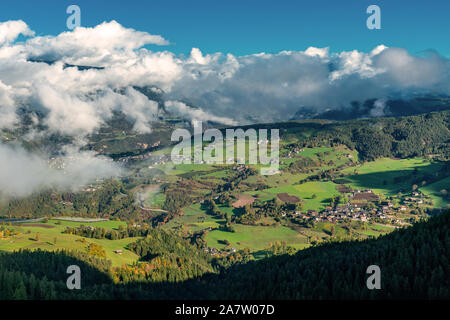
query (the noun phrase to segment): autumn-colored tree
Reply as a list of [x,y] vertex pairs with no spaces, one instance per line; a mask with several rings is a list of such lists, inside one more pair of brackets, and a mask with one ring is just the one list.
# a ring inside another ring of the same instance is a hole
[[89,254],[95,256],[102,257],[106,257],[106,253],[103,247],[100,245],[94,243],[90,243],[87,249]]

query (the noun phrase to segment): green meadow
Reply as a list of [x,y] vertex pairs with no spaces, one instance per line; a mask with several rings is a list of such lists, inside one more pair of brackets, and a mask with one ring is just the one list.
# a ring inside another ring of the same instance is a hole
[[269,247],[270,244],[279,241],[284,241],[288,244],[300,248],[307,247],[307,242],[306,237],[287,227],[283,226],[250,226],[238,224],[234,226],[236,232],[229,232],[218,230],[214,230],[208,233],[206,237],[206,241],[210,247],[214,247],[220,249],[224,249],[226,246],[223,241],[226,240],[230,242],[231,247],[238,249],[248,248],[252,251],[258,251]]
[[450,177],[445,178],[439,181],[425,186],[420,188],[420,189],[424,194],[429,195],[432,199],[435,206],[442,207],[446,207],[450,206],[450,200],[446,199],[444,199],[441,193],[441,190],[445,190],[450,193]]
[[[128,244],[137,240],[139,238],[127,238],[118,240],[98,239],[85,238],[80,236],[62,233],[66,226],[73,226],[87,225],[109,229],[116,229],[121,225],[127,226],[125,222],[115,221],[85,222],[81,223],[77,222],[57,220],[50,220],[46,223],[26,223],[19,225],[7,226],[21,233],[5,239],[0,239],[0,250],[5,251],[13,251],[21,249],[28,249],[32,250],[37,249],[52,251],[63,249],[85,251],[89,243],[95,243],[101,245],[105,250],[107,259],[111,260],[114,266],[120,266],[123,264],[130,264],[137,260],[138,256],[132,252],[126,249]],[[122,255],[113,252],[116,250],[122,250]],[[36,241],[36,234],[39,234],[39,241]]]
[[201,204],[197,203],[183,209],[183,215],[171,220],[162,227],[165,228],[181,228],[187,231],[197,231],[211,227],[216,228],[220,226],[223,222],[223,219],[218,219],[206,213],[206,211],[201,208]]
[[259,199],[263,201],[272,199],[280,193],[287,193],[299,197],[303,203],[302,207],[302,211],[311,210],[320,210],[329,205],[331,197],[341,194],[336,189],[336,184],[328,181],[326,182],[314,181],[312,182],[308,182],[298,185],[288,185],[266,189],[262,191],[245,192],[252,195],[257,195]]
[[[235,232],[229,232],[218,230],[213,230],[208,232],[206,239],[208,246],[223,249],[227,246],[223,242],[223,240],[228,240],[234,248],[239,249],[248,248],[253,252],[265,249],[272,243],[276,241],[284,241],[288,244],[298,248],[306,247],[306,238],[297,232],[287,227],[278,225],[268,226],[253,226],[238,224],[234,224]],[[184,214],[168,222],[162,228],[182,228],[183,230],[193,232],[210,228],[217,228],[226,222],[222,219],[216,218],[208,214],[202,209],[200,204],[193,204],[183,210]],[[218,205],[219,211],[226,212],[230,215],[234,214],[234,209],[229,207]]]
[[[444,165],[440,163],[431,163],[428,159],[421,158],[403,159],[399,160],[387,158],[383,158],[375,161],[365,163],[361,165],[342,170],[343,173],[350,173],[350,176],[345,177],[345,180],[349,180],[353,188],[366,188],[371,189],[376,193],[388,195],[393,195],[401,191],[410,191],[414,180],[421,176],[432,175]],[[396,178],[401,178],[401,181],[395,181]],[[415,169],[418,171],[413,175]]]

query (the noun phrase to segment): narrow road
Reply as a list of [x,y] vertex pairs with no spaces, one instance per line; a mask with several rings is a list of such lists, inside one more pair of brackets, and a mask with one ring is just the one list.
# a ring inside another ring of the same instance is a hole
[[163,212],[167,213],[169,211],[161,209],[157,208],[147,208],[140,205],[140,209],[147,211]]

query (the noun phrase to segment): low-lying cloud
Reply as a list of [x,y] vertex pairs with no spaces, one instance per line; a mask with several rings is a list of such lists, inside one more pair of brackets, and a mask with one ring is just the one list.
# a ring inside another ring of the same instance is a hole
[[225,117],[221,117],[215,116],[206,112],[201,109],[193,108],[186,105],[185,103],[177,101],[169,101],[171,100],[165,102],[165,106],[168,111],[177,116],[179,116],[185,119],[195,121],[208,121],[221,123],[226,125],[233,126],[237,125],[237,122],[229,118]]
[[18,146],[0,144],[0,197],[18,197],[27,196],[35,192],[43,189],[56,188],[60,190],[76,191],[91,183],[95,183],[100,179],[116,177],[122,173],[121,168],[107,158],[95,156],[92,152],[81,152],[68,150],[64,156],[54,158],[50,158],[40,155],[30,153]]

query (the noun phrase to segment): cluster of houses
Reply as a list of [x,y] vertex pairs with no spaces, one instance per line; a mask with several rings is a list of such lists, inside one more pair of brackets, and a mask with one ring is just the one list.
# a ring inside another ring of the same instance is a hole
[[308,210],[306,214],[299,211],[294,211],[293,216],[301,218],[308,221],[308,220],[318,222],[333,222],[333,223],[341,221],[345,219],[358,220],[363,222],[367,222],[372,218],[377,217],[383,219],[385,219],[389,209],[385,210],[380,208],[366,209],[362,207],[357,204],[348,203],[343,206],[339,206],[335,208],[330,207],[326,207],[323,211],[319,212],[315,210]]
[[304,151],[304,149],[297,146],[293,146],[289,148],[290,153],[289,151],[288,155],[296,154],[300,153]]
[[424,202],[423,194],[419,192],[413,192],[412,195],[414,196],[410,197],[405,197],[403,200],[404,203],[407,204],[423,204]]
[[128,156],[122,157],[117,160],[119,162],[125,163],[140,160],[147,160],[151,158],[152,154],[151,152],[148,152],[143,154],[132,156]]
[[118,159],[119,162],[127,163],[128,162],[139,160],[145,160],[149,163],[149,167],[150,169],[157,165],[163,165],[170,161],[170,156],[168,155],[160,155],[156,156],[152,155],[152,152],[149,152],[144,154],[133,156],[129,156]]
[[[324,222],[337,222],[342,221],[345,219],[357,220],[365,222],[369,221],[374,218],[387,219],[390,213],[396,212],[405,212],[410,210],[407,205],[415,205],[424,203],[423,195],[419,192],[413,192],[413,197],[404,197],[402,205],[394,207],[394,204],[389,201],[385,201],[380,203],[374,207],[368,207],[366,203],[359,203],[351,202],[335,207],[328,206],[323,210],[319,212],[315,210],[308,210],[305,214],[300,211],[295,211],[291,213],[285,212],[282,213],[283,217],[289,215],[293,217],[298,217],[307,221]],[[362,194],[370,194],[371,190],[355,190],[353,193],[353,200],[355,195]],[[374,193],[372,198],[369,196],[361,197],[369,201],[374,201],[376,196]],[[396,222],[401,222],[397,220]]]
[[[348,201],[345,205],[339,205],[335,207],[328,206],[320,212],[313,210],[308,210],[305,214],[300,211],[295,211],[292,216],[301,218],[308,221],[323,222],[337,222],[346,219],[358,220],[365,222],[374,217],[385,219],[388,212],[393,209],[393,204],[389,202],[382,203],[381,206],[371,209],[367,208],[366,202],[361,203]],[[351,196],[353,200],[358,200],[371,201],[378,200],[378,196],[374,195],[371,190],[365,190],[355,189]]]
[[158,156],[149,156],[148,159],[150,162],[150,166],[163,165],[170,161],[170,156],[168,155],[160,155]]
[[289,151],[285,154],[284,154],[282,158],[285,159],[291,159],[296,158],[296,154],[298,154],[304,151],[304,149],[297,148],[293,148],[293,149]]
[[235,248],[231,248],[230,250],[226,251],[221,251],[216,248],[213,248],[207,247],[203,249],[206,253],[209,253],[210,255],[219,256],[224,256],[237,252],[237,249]]
[[[53,157],[48,160],[48,165],[50,168],[64,171],[69,163],[74,163],[78,161],[79,160],[75,157],[71,156],[68,156],[64,157]],[[107,161],[112,162],[113,160],[109,158],[106,158],[105,161]]]
[[103,188],[103,184],[104,180],[102,179],[97,178],[94,184],[90,184],[82,188],[83,193],[84,192],[88,192],[91,193],[101,189]]
[[[340,205],[336,207],[329,206],[320,212],[315,210],[309,210],[305,213],[299,211],[295,211],[291,213],[285,212],[282,213],[283,217],[289,215],[293,217],[298,217],[307,221],[322,222],[337,222],[342,221],[345,219],[358,220],[363,222],[367,222],[374,218],[386,219],[390,213],[395,211],[402,212],[410,211],[405,204],[419,204],[423,203],[422,193],[414,192],[412,197],[407,197],[402,201],[405,203],[394,208],[394,204],[389,201],[385,201],[373,206],[367,206],[367,202],[358,203],[349,201],[344,205]],[[371,201],[378,200],[378,197],[369,190],[354,190],[352,194],[352,199]]]

